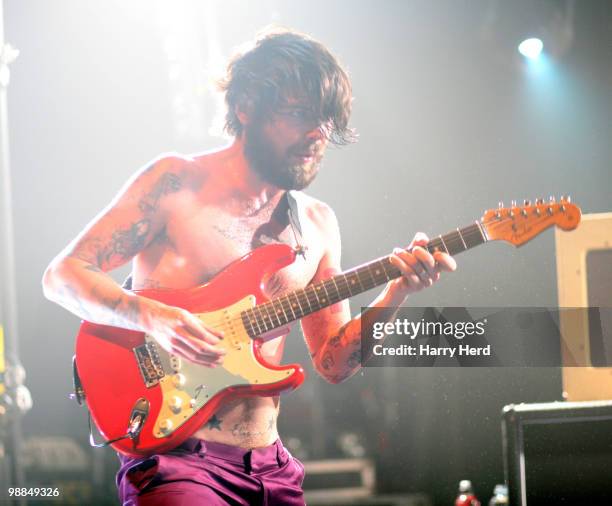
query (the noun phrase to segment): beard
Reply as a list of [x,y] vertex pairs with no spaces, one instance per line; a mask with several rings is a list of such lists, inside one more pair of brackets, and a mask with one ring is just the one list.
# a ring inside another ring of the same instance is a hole
[[[305,188],[313,181],[319,170],[323,152],[322,148],[313,146],[313,142],[305,143],[297,143],[286,148],[283,154],[278,154],[270,141],[266,139],[260,126],[245,125],[245,140],[244,153],[252,169],[266,182],[284,190],[301,190]],[[304,162],[298,155],[312,154],[312,158],[308,161]]]

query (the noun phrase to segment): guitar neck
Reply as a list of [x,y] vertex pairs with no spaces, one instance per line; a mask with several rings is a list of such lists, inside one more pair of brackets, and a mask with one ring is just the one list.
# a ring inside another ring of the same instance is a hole
[[[261,335],[286,325],[307,315],[400,277],[402,273],[390,261],[390,256],[385,256],[299,290],[294,291],[242,312],[241,316],[248,333],[253,337]],[[429,252],[442,251],[454,255],[484,243],[488,239],[482,227],[477,221],[468,226],[437,237],[427,243],[426,248]]]

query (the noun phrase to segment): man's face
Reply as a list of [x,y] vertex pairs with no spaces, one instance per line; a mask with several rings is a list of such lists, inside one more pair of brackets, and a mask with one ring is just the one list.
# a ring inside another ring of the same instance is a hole
[[315,119],[307,106],[297,101],[290,101],[260,120],[252,121],[245,125],[245,154],[251,166],[264,181],[286,190],[300,190],[306,188],[316,176],[328,141],[325,131],[325,126]]

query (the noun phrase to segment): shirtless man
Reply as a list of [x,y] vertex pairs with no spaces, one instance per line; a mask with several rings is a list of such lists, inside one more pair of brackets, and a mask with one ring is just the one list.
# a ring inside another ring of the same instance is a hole
[[[108,206],[55,258],[45,273],[43,283],[46,296],[85,320],[142,331],[152,335],[163,349],[209,368],[223,363],[222,335],[184,310],[142,297],[120,287],[107,273],[131,260],[133,288],[188,288],[204,283],[233,261],[271,239],[295,245],[297,240],[282,211],[285,190],[291,190],[299,209],[302,238],[308,253],[270,279],[266,289],[271,298],[340,273],[340,237],[335,215],[327,205],[300,192],[316,177],[327,143],[344,144],[353,140],[348,124],[351,107],[351,87],[347,74],[324,46],[303,34],[287,31],[267,34],[258,39],[252,48],[231,60],[222,86],[228,107],[226,130],[235,137],[230,146],[196,156],[167,155],[159,158],[135,175]],[[303,467],[280,444],[276,424],[279,408],[279,397],[259,397],[228,402],[190,439],[174,451],[142,460],[122,456],[118,482],[122,504],[140,505],[179,504],[303,504]],[[391,258],[404,276],[388,283],[369,310],[352,320],[346,301],[303,318],[300,324],[316,371],[333,384],[344,380],[359,370],[361,317],[393,317],[392,311],[383,309],[400,305],[408,294],[433,284],[444,270],[455,270],[455,260],[443,253],[430,254],[422,246],[428,239],[419,233],[407,250],[396,249]],[[281,363],[285,336],[267,341],[261,351],[268,363]]]

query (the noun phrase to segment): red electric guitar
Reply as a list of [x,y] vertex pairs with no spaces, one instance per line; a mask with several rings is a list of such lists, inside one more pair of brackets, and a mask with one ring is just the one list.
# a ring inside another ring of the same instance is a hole
[[[274,244],[261,247],[232,263],[208,283],[191,289],[173,290],[141,290],[139,294],[195,313],[207,326],[223,329],[225,337],[221,344],[228,351],[221,367],[209,368],[189,362],[166,352],[149,336],[141,332],[83,322],[77,335],[75,365],[76,398],[84,398],[100,432],[115,449],[125,454],[139,456],[170,450],[188,438],[206,422],[223,402],[230,398],[242,396],[266,396],[297,388],[304,379],[303,368],[297,364],[275,366],[264,362],[259,351],[263,336],[320,309],[399,277],[401,273],[384,257],[312,285],[271,300],[266,299],[261,288],[266,275],[281,269],[295,261],[296,250],[285,244]],[[538,200],[534,203],[486,211],[480,221],[431,240],[426,247],[430,252],[441,250],[454,255],[490,240],[504,240],[518,247],[554,224],[567,231],[576,228],[581,218],[581,210],[564,198],[558,203]]]

